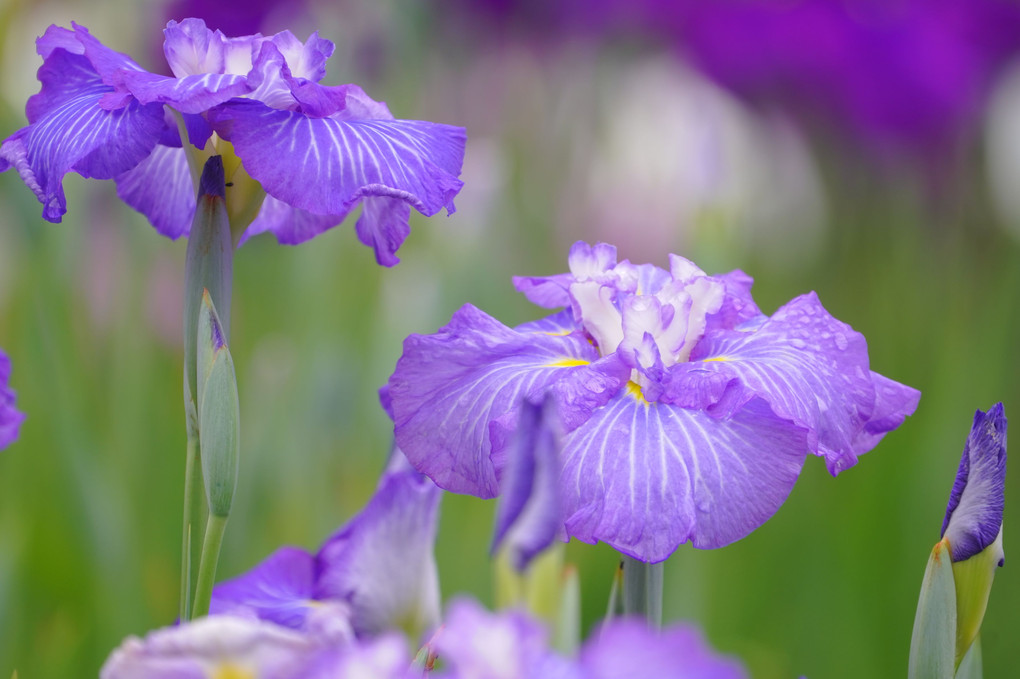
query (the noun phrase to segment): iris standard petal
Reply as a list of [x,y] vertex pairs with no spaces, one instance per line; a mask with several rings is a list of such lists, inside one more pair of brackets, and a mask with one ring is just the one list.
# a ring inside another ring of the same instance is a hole
[[985,413],[979,410],[975,413],[972,429],[967,439],[942,526],[942,536],[949,538],[952,560],[956,562],[963,561],[981,552],[995,541],[1002,527],[1004,504],[1004,488],[1006,469],[1007,422],[1002,404],[998,403]]
[[310,118],[299,112],[272,109],[257,101],[235,100],[211,110],[208,117],[216,131],[232,142],[248,173],[262,184],[267,193],[295,207],[319,214],[344,214],[361,199],[368,196],[383,196],[400,199],[424,214],[432,215],[445,206],[452,213],[454,197],[462,185],[459,179],[465,141],[464,129],[424,121],[340,120],[329,118]]
[[315,574],[315,557],[304,550],[294,547],[282,547],[253,569],[239,576],[216,585],[212,594],[209,613],[257,618],[295,629],[302,629],[310,609],[319,603],[312,600]]
[[[405,468],[387,472],[369,503],[353,520],[324,543],[316,557],[315,598],[322,600],[342,600],[350,606],[352,627],[358,636],[374,636],[388,629],[403,627],[413,634],[423,633],[438,624],[439,610],[438,580],[434,556],[438,509],[441,492],[430,480],[421,476],[398,458]],[[403,457],[398,450],[393,455]]]
[[149,156],[134,167],[116,178],[118,196],[126,203],[146,216],[159,233],[173,240],[189,233],[196,206],[196,195],[184,148],[157,145]]
[[503,416],[515,417],[522,400],[540,393],[562,380],[571,384],[573,391],[558,402],[565,420],[571,419],[571,411],[584,410],[583,418],[613,395],[620,385],[620,376],[606,375],[588,363],[599,359],[596,350],[580,335],[559,336],[517,332],[468,304],[455,313],[449,324],[433,335],[412,335],[405,340],[403,353],[389,382],[397,442],[415,468],[429,475],[441,487],[456,492],[465,492],[487,498],[497,495],[499,470],[492,457],[494,453],[489,435],[491,422]]
[[771,517],[786,499],[799,474],[807,452],[806,430],[776,416],[765,400],[753,399],[728,418],[714,418],[702,411],[644,401],[632,387],[615,398],[564,439],[561,490],[568,534],[587,542],[605,541],[621,552],[650,563],[665,560],[679,545],[690,540],[697,548],[717,548],[744,537]]
[[246,76],[217,73],[204,73],[177,78],[145,72],[125,72],[116,75],[117,86],[127,91],[142,104],[154,103],[166,104],[183,113],[192,114],[201,113],[232,98],[243,96],[251,92],[254,88]]
[[[752,332],[722,331],[705,336],[695,349],[691,363],[675,366],[674,371],[712,371],[736,380],[746,392],[745,398],[758,396],[768,401],[778,416],[791,419],[809,430],[809,442],[812,452],[825,457],[827,466],[833,475],[857,463],[857,456],[868,451],[882,435],[877,431],[861,436],[872,417],[878,415],[884,423],[911,414],[916,406],[919,392],[902,386],[901,396],[883,403],[883,412],[876,412],[876,386],[869,368],[866,343],[863,336],[827,313],[814,293],[793,299]],[[899,412],[889,412],[888,404],[898,404]]]

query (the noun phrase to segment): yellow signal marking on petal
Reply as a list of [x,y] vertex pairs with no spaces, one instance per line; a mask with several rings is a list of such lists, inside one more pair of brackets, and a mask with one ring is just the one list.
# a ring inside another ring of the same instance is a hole
[[571,334],[572,330],[562,330],[554,332],[548,331],[543,331],[540,333],[549,336],[566,336]]
[[211,675],[210,679],[256,679],[256,674],[251,670],[232,663],[226,663],[216,667]]
[[732,360],[728,357],[724,356],[718,356],[720,357],[715,357],[703,359],[703,362],[728,362]]
[[627,394],[633,397],[640,402],[646,405],[650,403],[644,398],[641,386],[633,381],[628,381],[628,382],[625,388]]
[[589,365],[590,361],[581,359],[565,358],[545,365],[547,367],[573,367]]

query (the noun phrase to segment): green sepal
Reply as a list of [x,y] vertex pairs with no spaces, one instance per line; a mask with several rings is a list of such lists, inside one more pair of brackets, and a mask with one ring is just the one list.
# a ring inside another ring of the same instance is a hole
[[1002,528],[994,542],[981,552],[963,561],[954,562],[952,566],[955,583],[957,614],[956,659],[960,663],[978,635],[987,606],[996,569],[1003,557],[1002,540]]
[[210,296],[205,293],[199,315],[197,338],[199,396],[198,400],[199,436],[203,477],[210,515],[228,517],[237,480],[239,455],[239,402],[234,365],[218,318]]
[[973,641],[962,659],[956,672],[955,679],[983,679],[983,667],[980,637],[976,637]]
[[185,407],[189,437],[194,438],[198,431],[197,346],[196,348],[198,317],[202,302],[203,291],[207,290],[219,314],[224,338],[229,337],[229,326],[231,299],[233,247],[225,200],[225,183],[222,159],[217,155],[207,160],[201,176],[197,198],[196,210],[188,240],[185,269],[184,315],[184,352],[185,356],[184,381]]
[[911,642],[908,671],[908,679],[953,679],[955,672],[956,625],[956,593],[949,544],[945,539],[935,545],[929,558],[925,571],[916,612]]

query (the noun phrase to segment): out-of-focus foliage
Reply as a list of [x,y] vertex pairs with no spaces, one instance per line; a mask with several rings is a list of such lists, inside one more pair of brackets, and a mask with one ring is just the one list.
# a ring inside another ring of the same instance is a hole
[[[231,350],[236,363],[242,411],[240,479],[218,573],[225,578],[246,570],[284,543],[312,549],[365,503],[385,462],[392,430],[376,399],[410,332],[433,332],[467,301],[512,324],[532,319],[530,305],[510,286],[510,275],[559,273],[571,241],[608,239],[630,260],[666,263],[666,252],[684,254],[712,273],[740,267],[756,278],[755,298],[767,313],[797,294],[815,289],[828,310],[867,336],[873,369],[923,391],[918,413],[837,480],[812,458],[785,506],[763,527],[735,545],[709,553],[682,547],[667,564],[665,618],[696,620],[717,649],[742,656],[755,677],[894,676],[905,671],[917,591],[973,412],[1002,400],[1008,415],[1020,406],[1020,247],[1010,197],[1020,185],[1010,153],[1008,117],[934,160],[847,153],[832,131],[803,128],[793,116],[749,108],[668,49],[633,34],[615,41],[587,29],[556,39],[484,34],[485,26],[444,2],[314,2],[291,25],[301,38],[313,28],[338,44],[328,83],[355,82],[410,117],[464,125],[470,137],[456,215],[416,220],[397,267],[381,269],[347,224],[298,248],[281,247],[270,237],[255,238],[236,253]],[[0,454],[0,677],[91,676],[122,637],[171,623],[176,616],[184,446],[181,330],[184,242],[168,243],[115,198],[112,185],[68,178],[69,213],[61,226],[42,222],[33,194],[9,171],[0,178],[0,344],[11,358],[19,408],[28,415],[18,442]],[[111,3],[0,4],[0,136],[24,125],[23,101],[37,89],[32,37],[74,18],[118,50],[153,56],[142,64],[156,69],[161,7]],[[491,602],[488,548],[494,503],[448,495],[443,502],[437,557],[445,597],[464,590]],[[1009,674],[1012,632],[1020,622],[1020,585],[1008,565],[999,575],[981,634],[988,677]],[[603,614],[616,556],[608,549],[571,544],[566,557],[580,568],[586,626]],[[1007,478],[1006,526],[1020,524],[1012,518],[1020,483]],[[996,106],[1020,115],[1004,90]]]

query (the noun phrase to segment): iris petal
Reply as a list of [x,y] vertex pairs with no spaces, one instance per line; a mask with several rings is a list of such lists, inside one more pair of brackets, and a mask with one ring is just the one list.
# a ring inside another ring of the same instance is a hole
[[[210,111],[209,118],[217,132],[232,142],[248,173],[262,184],[267,193],[290,205],[317,214],[344,215],[362,198],[377,196],[397,199],[426,215],[432,215],[445,206],[452,213],[454,197],[462,185],[459,179],[465,140],[464,129],[422,121],[348,120],[308,117],[299,112],[271,109],[259,102],[247,100],[233,100]],[[378,212],[373,207],[359,231],[365,241],[369,232],[380,229],[391,234],[389,227],[375,223]],[[393,243],[392,235],[384,239]]]
[[557,399],[566,428],[577,425],[611,397],[621,384],[620,376],[604,372],[602,366],[588,365],[599,358],[593,347],[580,335],[559,336],[515,331],[468,304],[455,313],[450,323],[433,336],[412,335],[404,342],[404,352],[389,383],[394,414],[397,442],[415,467],[430,476],[441,488],[490,498],[498,493],[498,449],[494,449],[490,438],[490,423],[502,417],[515,418],[520,402],[551,387],[558,390]]
[[690,540],[698,548],[719,548],[749,534],[774,514],[787,497],[800,472],[807,450],[806,430],[776,416],[762,399],[753,399],[729,418],[714,418],[703,412],[661,403],[647,403],[632,391],[622,392],[564,440],[561,488],[568,534],[587,542],[604,541],[622,552],[645,561],[658,562],[668,557],[679,545]]
[[157,145],[151,154],[136,166],[116,178],[118,196],[133,208],[144,214],[160,234],[173,239],[189,233],[196,206],[195,192],[184,148]]

